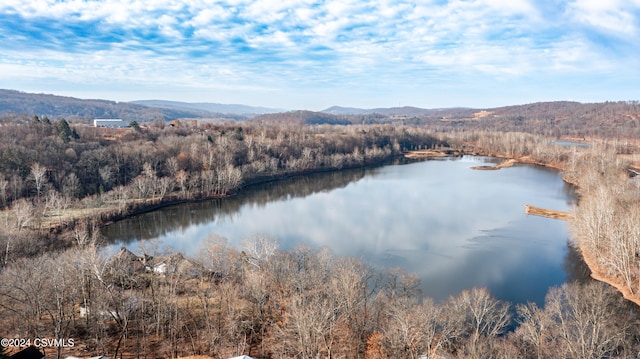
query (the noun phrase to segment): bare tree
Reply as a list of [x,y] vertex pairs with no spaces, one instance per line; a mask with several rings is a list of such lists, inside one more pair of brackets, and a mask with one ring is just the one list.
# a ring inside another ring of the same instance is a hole
[[[81,291],[80,283],[82,283],[80,279],[77,275],[79,273],[76,260],[78,252],[73,251],[69,251],[61,255],[57,255],[48,257],[43,269],[47,274],[45,284],[45,297],[43,309],[52,324],[53,330],[53,337],[58,340],[69,338],[72,325],[75,320],[75,309],[74,305]],[[56,359],[62,358],[62,346],[57,346],[56,351]]]
[[232,276],[233,273],[236,266],[234,262],[237,261],[238,256],[237,251],[229,247],[227,238],[211,233],[202,241],[198,259],[204,266],[208,270],[216,277],[222,279]]
[[571,358],[602,358],[616,354],[618,348],[630,327],[629,313],[623,313],[625,305],[621,305],[622,297],[602,283],[593,282],[585,285],[565,284],[560,288],[552,289],[547,296],[545,303],[545,312],[551,319],[553,324],[551,332],[560,343],[559,350],[554,354],[560,357]]
[[396,300],[386,310],[387,324],[383,326],[382,350],[388,358],[409,358],[413,359],[422,358],[430,358],[437,357],[436,352],[440,347],[436,339],[439,333],[440,321],[440,309],[430,298],[426,298],[420,305],[415,298],[402,297]]
[[11,319],[4,324],[11,328],[5,328],[26,337],[39,337],[47,334],[41,320],[43,313],[44,302],[48,294],[44,287],[47,279],[47,272],[46,259],[41,256],[33,258],[24,258],[15,261],[0,274],[0,307],[7,313],[11,313]]
[[175,176],[180,169],[179,163],[176,157],[171,157],[166,160],[167,175],[170,176],[175,177]]
[[66,197],[71,198],[78,198],[81,194],[81,184],[79,179],[75,173],[71,172],[64,178],[63,183],[63,192]]
[[278,241],[264,234],[256,234],[244,240],[242,245],[247,255],[247,259],[249,263],[257,268],[260,268],[262,264],[275,254],[278,249]]
[[8,181],[2,176],[0,176],[0,207],[7,205],[8,198],[7,191],[9,185],[9,181]]
[[459,296],[451,298],[447,304],[446,313],[459,327],[459,331],[455,336],[462,335],[464,352],[466,357],[473,358],[483,358],[488,356],[489,352],[492,348],[485,346],[483,342],[491,340],[503,333],[510,322],[509,304],[496,299],[491,296],[487,289],[483,288],[472,288],[474,289],[462,291]]
[[15,215],[15,228],[19,231],[23,230],[34,218],[34,208],[32,203],[26,199],[21,199],[14,202],[12,206],[14,217]]
[[180,170],[176,172],[175,176],[176,182],[183,197],[186,197],[187,193],[187,185],[189,176],[188,176],[187,172],[183,170]]
[[551,320],[547,314],[534,303],[520,304],[517,307],[519,327],[515,330],[515,336],[522,341],[521,350],[529,357],[534,357],[540,359],[549,357],[558,348],[554,348],[554,340],[549,330],[551,326]]
[[99,174],[103,184],[104,190],[110,190],[112,185],[113,177],[113,170],[111,166],[107,165],[106,165],[99,168]]
[[36,190],[38,199],[40,197],[43,187],[46,182],[46,175],[47,169],[43,166],[36,162],[30,166],[31,171],[31,175],[35,183]]

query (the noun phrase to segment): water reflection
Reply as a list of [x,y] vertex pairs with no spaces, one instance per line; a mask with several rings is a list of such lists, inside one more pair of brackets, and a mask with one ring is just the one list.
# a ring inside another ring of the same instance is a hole
[[541,304],[548,287],[563,283],[568,272],[567,228],[564,222],[524,215],[523,204],[568,211],[574,198],[558,173],[539,167],[525,165],[494,171],[474,171],[469,168],[492,159],[465,157],[458,160],[432,161],[314,175],[253,187],[232,198],[174,206],[121,221],[105,228],[103,233],[113,241],[135,247],[140,240],[156,239],[188,254],[197,254],[201,241],[212,233],[227,237],[232,245],[238,245],[245,238],[256,233],[265,233],[278,239],[283,249],[289,249],[302,242],[317,247],[327,246],[337,254],[359,257],[381,268],[401,267],[421,277],[423,294],[442,300],[472,286],[486,286],[498,297],[515,302],[534,301]]
[[564,265],[564,268],[567,274],[567,282],[577,282],[581,284],[584,284],[592,280],[591,275],[591,270],[584,261],[581,255],[576,247],[571,243],[567,241],[567,252]]

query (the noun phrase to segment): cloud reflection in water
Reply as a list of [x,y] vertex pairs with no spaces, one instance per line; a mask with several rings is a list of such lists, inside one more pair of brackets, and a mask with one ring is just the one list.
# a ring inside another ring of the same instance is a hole
[[535,301],[541,304],[548,287],[565,282],[564,264],[567,253],[567,230],[564,222],[524,215],[523,205],[528,204],[566,211],[573,200],[558,173],[534,166],[518,166],[497,171],[474,171],[469,168],[485,160],[481,158],[464,157],[458,160],[432,161],[304,177],[252,188],[231,199],[171,207],[116,223],[104,230],[105,236],[135,249],[137,240],[154,238],[188,254],[197,254],[201,241],[213,232],[227,238],[231,244],[238,246],[243,239],[257,233],[264,233],[277,238],[284,250],[305,242],[317,248],[326,246],[339,255],[359,257],[380,268],[400,267],[420,277],[424,294],[439,300],[474,286],[486,286],[498,297],[516,302]]

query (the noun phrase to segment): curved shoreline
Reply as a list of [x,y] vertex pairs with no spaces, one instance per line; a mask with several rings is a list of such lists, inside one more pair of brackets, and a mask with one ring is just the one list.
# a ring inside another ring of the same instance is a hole
[[[625,299],[639,306],[640,306],[640,296],[631,292],[623,282],[615,278],[611,278],[605,274],[603,272],[598,266],[596,256],[581,245],[579,240],[572,239],[572,241],[582,256],[583,260],[591,272],[590,275],[593,279],[610,285],[620,292]],[[505,163],[511,160],[517,163],[526,163],[539,165],[561,171],[564,169],[562,163],[555,164],[545,163],[533,160],[526,156],[519,158],[501,157],[505,159]],[[563,181],[574,186],[579,187],[578,183],[569,180],[563,176]],[[568,213],[569,217],[566,219],[570,220],[570,213]]]
[[622,283],[614,278],[610,278],[603,274],[598,265],[596,258],[594,258],[593,254],[586,250],[580,246],[579,241],[574,241],[576,242],[576,246],[581,254],[591,273],[590,275],[593,279],[610,285],[623,295],[623,298],[639,306],[640,306],[640,298],[632,293],[624,283]]
[[68,224],[58,224],[52,225],[49,229],[50,233],[57,233],[59,234],[72,229],[76,223],[94,220],[94,224],[99,228],[117,221],[171,206],[181,204],[227,198],[234,196],[247,188],[257,185],[280,181],[301,176],[325,173],[338,172],[344,170],[375,167],[399,158],[403,158],[403,154],[394,154],[389,156],[375,161],[357,165],[344,166],[339,168],[324,168],[308,169],[302,171],[254,177],[244,182],[238,187],[223,195],[205,195],[197,194],[188,198],[185,198],[176,193],[172,193],[166,196],[162,199],[154,198],[143,199],[141,203],[140,200],[133,200],[125,204],[123,209],[118,211],[118,213],[110,213],[109,208],[96,208],[95,212],[81,216],[69,218]]
[[[72,219],[70,224],[57,225],[49,230],[53,233],[61,233],[72,229],[75,223],[85,221],[92,217],[99,219],[95,223],[99,228],[116,221],[178,204],[197,202],[234,196],[244,189],[256,185],[284,180],[295,177],[320,173],[328,173],[351,169],[374,167],[399,158],[418,159],[428,159],[432,157],[406,156],[406,153],[392,155],[377,161],[360,165],[355,165],[338,168],[320,168],[268,176],[255,177],[246,182],[228,194],[187,198],[180,198],[173,194],[158,202],[142,203],[127,203],[124,210],[125,213],[109,214],[107,210]],[[640,298],[636,297],[621,283],[604,275],[598,267],[594,256],[583,248],[578,241],[573,240],[582,256],[585,263],[591,272],[590,276],[594,279],[609,284],[615,288],[622,294],[624,298],[640,306]],[[494,157],[504,159],[502,163],[495,166],[478,166],[473,169],[498,169],[512,166],[518,163],[537,165],[561,171],[565,168],[562,163],[547,163],[535,160],[528,156],[506,156],[479,150],[472,153],[465,153],[465,155]],[[577,186],[577,184],[562,178],[567,183]],[[485,167],[497,167],[495,168],[483,168]],[[448,155],[436,156],[443,157]]]
[[[628,289],[626,285],[616,278],[611,278],[605,275],[598,265],[594,254],[590,252],[583,247],[578,240],[571,239],[571,241],[576,247],[590,271],[590,275],[593,279],[610,285],[622,294],[623,298],[639,306],[640,306],[640,296],[634,294]],[[565,167],[560,163],[554,164],[541,162],[533,160],[529,157],[525,156],[519,158],[482,153],[480,150],[478,154],[500,158],[504,158],[505,162],[512,161],[509,165],[509,167],[516,163],[526,163],[538,165],[562,171]],[[578,183],[571,181],[564,177],[563,176],[563,181],[574,186],[579,187]],[[508,166],[503,166],[495,169],[499,169]]]

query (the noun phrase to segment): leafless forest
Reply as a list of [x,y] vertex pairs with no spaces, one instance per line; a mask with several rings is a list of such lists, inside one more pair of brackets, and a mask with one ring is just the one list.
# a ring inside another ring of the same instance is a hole
[[[532,304],[514,306],[491,297],[486,289],[472,288],[442,303],[420,297],[414,275],[398,270],[379,272],[354,259],[337,257],[328,250],[313,250],[303,247],[281,252],[272,238],[260,235],[246,239],[242,249],[230,248],[223,238],[211,236],[197,258],[185,258],[177,253],[163,257],[163,271],[156,270],[160,254],[150,252],[138,257],[125,249],[110,259],[99,255],[100,238],[95,227],[106,221],[157,205],[230,194],[249,184],[291,175],[377,164],[413,149],[456,147],[472,152],[518,158],[563,168],[566,180],[578,186],[581,199],[569,223],[575,246],[592,258],[597,271],[633,296],[639,292],[639,185],[628,177],[636,142],[603,133],[586,148],[555,146],[552,131],[565,132],[556,127],[543,136],[517,132],[500,132],[479,128],[463,131],[456,122],[445,133],[443,127],[388,125],[309,125],[296,120],[247,122],[240,124],[191,127],[176,122],[176,127],[154,126],[123,130],[98,129],[61,120],[5,118],[0,127],[0,196],[1,214],[0,334],[9,337],[76,338],[75,355],[101,354],[118,358],[176,357],[199,354],[222,358],[245,354],[258,358],[438,358],[446,355],[458,358],[636,358],[640,350],[640,324],[636,305],[622,298],[617,289],[601,282],[571,283],[550,290],[543,308]],[[61,350],[47,355],[70,354]]]

